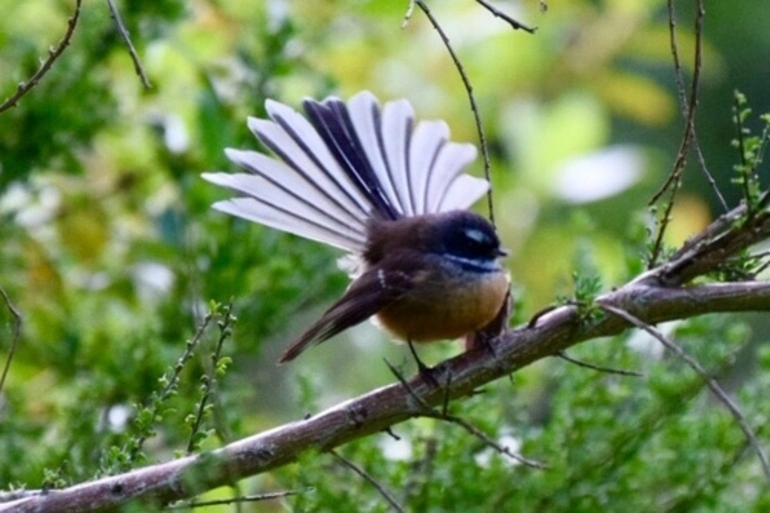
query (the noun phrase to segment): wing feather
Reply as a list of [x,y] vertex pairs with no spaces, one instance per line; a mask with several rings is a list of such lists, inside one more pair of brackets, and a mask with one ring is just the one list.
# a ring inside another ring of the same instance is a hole
[[292,360],[305,350],[326,340],[345,330],[362,322],[376,314],[386,306],[396,301],[415,286],[410,274],[398,273],[385,276],[379,267],[374,267],[366,272],[354,282],[343,296],[325,312],[323,316],[284,351],[279,361],[283,363]]

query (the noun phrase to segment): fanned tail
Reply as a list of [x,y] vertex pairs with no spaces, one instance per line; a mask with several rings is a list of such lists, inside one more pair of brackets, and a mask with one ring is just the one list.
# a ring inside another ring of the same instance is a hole
[[249,127],[259,140],[277,156],[272,157],[256,152],[231,149],[225,150],[229,159],[245,169],[247,173],[204,173],[202,178],[235,191],[242,197],[217,202],[213,206],[218,210],[281,230],[357,253],[364,251],[367,235],[367,223],[370,218],[393,220],[403,217],[467,208],[488,190],[487,181],[462,173],[477,154],[474,145],[450,142],[448,125],[440,121],[423,121],[415,125],[413,108],[406,100],[388,102],[382,107],[371,93],[365,91],[355,96],[347,104],[334,96],[323,101],[304,100],[307,119],[289,107],[271,100],[265,103],[270,120],[249,118]]

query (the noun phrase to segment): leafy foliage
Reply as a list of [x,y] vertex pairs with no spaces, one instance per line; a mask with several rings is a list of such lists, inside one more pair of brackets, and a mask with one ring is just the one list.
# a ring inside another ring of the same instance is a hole
[[[0,284],[23,315],[23,333],[0,402],[0,482],[3,488],[55,488],[188,453],[204,452],[392,380],[379,356],[394,349],[367,339],[365,327],[350,336],[367,344],[365,351],[348,339],[329,342],[295,366],[275,368],[275,352],[346,284],[329,249],[212,213],[208,206],[220,196],[197,175],[226,166],[223,147],[258,147],[244,123],[248,115],[262,115],[264,98],[274,97],[296,105],[303,96],[344,95],[368,87],[383,97],[409,96],[421,116],[446,118],[457,140],[472,140],[475,134],[459,79],[435,34],[418,15],[401,32],[403,5],[390,2],[157,2],[116,2],[154,87],[143,90],[105,4],[87,2],[72,45],[19,106],[0,115]],[[550,2],[547,15],[537,14],[534,1],[524,14],[540,26],[536,37],[514,34],[471,1],[453,1],[434,6],[473,79],[490,140],[500,236],[514,253],[509,263],[517,288],[517,319],[525,320],[568,287],[591,321],[596,294],[645,270],[649,251],[649,221],[644,202],[666,173],[680,133],[670,75],[668,35],[662,21],[663,1],[643,2]],[[644,379],[598,373],[554,359],[536,364],[450,408],[497,440],[549,465],[544,471],[527,468],[497,454],[454,425],[427,418],[396,427],[399,442],[386,433],[345,446],[339,452],[363,468],[412,511],[567,511],[626,510],[727,511],[768,508],[767,486],[735,423],[705,390],[701,380],[643,336],[636,333],[579,346],[573,356],[602,366],[644,370]],[[704,84],[705,107],[699,111],[699,135],[720,185],[736,179],[736,193],[759,205],[768,119],[757,129],[744,96],[736,97],[737,136],[721,129],[730,121],[724,97],[739,84],[759,113],[769,111],[756,65],[740,68],[745,48],[767,53],[770,43],[765,24],[770,7],[752,3],[751,27],[734,33],[733,6],[716,3],[704,51],[716,70]],[[719,316],[671,326],[671,335],[727,385],[765,441],[770,354],[766,349],[767,319]],[[296,511],[384,511],[388,507],[375,489],[328,454],[308,454],[299,463],[206,496],[313,487],[283,502]],[[5,97],[32,74],[66,25],[71,2],[5,2],[0,27],[0,93]],[[712,217],[713,203],[697,173],[691,173],[664,244],[672,249]],[[763,273],[765,258],[747,254],[714,278],[741,279]],[[589,170],[608,167],[612,173],[569,182],[569,168],[588,156]],[[12,332],[9,311],[0,307],[0,356],[6,357]],[[592,159],[631,142],[634,151],[608,166]],[[625,187],[608,192],[600,188],[631,166],[639,169]],[[566,189],[590,184],[591,199],[562,193]],[[426,351],[443,358],[457,349],[441,344]],[[734,136],[741,155],[736,170],[729,141]],[[692,36],[679,29],[682,48],[692,47]]]
[[[635,511],[685,510],[698,509],[724,511],[735,498],[733,484],[738,475],[747,492],[740,505],[766,500],[765,478],[751,454],[747,453],[745,439],[727,411],[713,401],[702,379],[686,369],[680,361],[660,352],[653,338],[636,334],[582,345],[575,353],[583,360],[609,367],[644,369],[644,378],[599,373],[558,360],[549,360],[507,382],[499,382],[482,393],[455,406],[469,420],[502,443],[548,465],[544,470],[528,468],[495,452],[454,425],[429,418],[396,428],[399,441],[386,434],[350,444],[340,452],[359,464],[411,511],[471,511],[500,509],[507,511],[594,511],[622,503]],[[371,485],[358,478],[328,455],[311,454],[291,468],[279,472],[286,488],[310,487],[314,489],[291,500],[292,508],[303,511],[343,510],[388,511],[385,503]],[[744,349],[750,333],[727,316],[680,323],[670,333],[718,377],[727,378],[735,369],[736,356]],[[763,386],[759,381],[743,389],[739,400],[750,423],[758,427],[768,412],[768,401],[757,400]]]

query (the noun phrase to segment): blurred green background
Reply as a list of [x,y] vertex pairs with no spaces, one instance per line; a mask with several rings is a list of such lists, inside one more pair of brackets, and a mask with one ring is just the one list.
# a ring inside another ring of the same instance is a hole
[[[227,194],[200,179],[200,172],[233,169],[222,154],[225,147],[258,148],[245,123],[247,115],[263,115],[266,97],[299,107],[302,97],[349,96],[367,88],[384,100],[408,97],[421,118],[445,118],[456,140],[477,142],[473,119],[462,83],[438,35],[418,10],[402,30],[407,1],[159,1],[117,3],[153,87],[144,90],[104,2],[86,1],[70,48],[18,106],[0,115],[0,283],[24,317],[23,332],[0,403],[0,488],[73,482],[115,469],[108,452],[131,436],[134,405],[146,402],[162,374],[177,360],[211,302],[234,300],[238,323],[224,350],[233,362],[218,388],[207,449],[394,381],[382,360],[409,362],[404,346],[393,345],[369,323],[312,350],[288,366],[276,367],[277,354],[345,288],[348,279],[335,268],[336,251],[214,212],[209,205]],[[675,87],[665,2],[658,0],[551,0],[543,13],[535,0],[496,3],[499,8],[539,30],[533,35],[514,30],[471,0],[430,2],[472,80],[490,145],[497,221],[514,281],[518,322],[573,291],[572,269],[590,267],[608,289],[640,271],[652,218],[645,204],[672,168],[683,126]],[[437,455],[462,465],[435,481],[476,483],[468,493],[405,495],[411,511],[447,510],[464,503],[522,511],[594,511],[626,501],[642,510],[728,510],[730,483],[761,484],[756,463],[748,457],[740,469],[724,464],[741,444],[740,432],[680,366],[620,339],[582,345],[574,353],[595,362],[643,367],[651,373],[643,381],[596,374],[553,360],[541,362],[464,406],[496,435],[513,430],[532,456],[544,458],[556,470],[540,473],[499,463],[480,464],[465,434],[437,435],[441,427],[428,421],[408,427],[415,445],[406,460],[390,459],[377,441],[351,447],[349,455],[372,464],[368,470],[400,489],[434,438],[460,452]],[[744,91],[756,113],[770,111],[770,2],[707,2],[700,101],[697,116],[698,137],[709,168],[731,206],[741,198],[730,180],[734,162],[733,90]],[[65,30],[73,1],[0,1],[0,96],[7,97],[34,71]],[[768,378],[755,347],[764,340],[762,317],[720,317],[672,327],[706,363],[751,397]],[[285,504],[254,507],[325,511],[324,492],[343,510],[383,510],[373,490],[340,491],[336,474],[355,479],[320,457],[247,485],[258,490],[310,484],[318,491]],[[190,430],[181,420],[193,410],[215,334],[208,334],[198,355],[182,374],[179,392],[145,449],[149,462],[167,458],[185,445]],[[676,246],[724,210],[692,157],[666,242]],[[590,443],[637,449],[632,455],[610,450],[617,467],[605,474],[580,473],[580,458],[561,459],[564,447],[585,446],[587,455],[603,454]],[[680,2],[678,41],[687,82],[692,75],[693,4]],[[7,356],[13,321],[4,307],[0,313],[0,358]],[[448,342],[424,349],[424,358],[432,363],[459,351]],[[491,475],[515,483],[481,494]],[[768,499],[759,491],[741,498],[757,507]],[[675,475],[661,483],[652,470],[664,466]],[[695,397],[692,409],[671,407],[684,397]],[[662,434],[657,419],[669,419],[670,441]],[[768,407],[760,401],[748,410],[762,416]],[[309,476],[327,473],[332,481],[323,485]],[[581,426],[577,408],[592,412]],[[681,477],[669,466],[679,461]]]

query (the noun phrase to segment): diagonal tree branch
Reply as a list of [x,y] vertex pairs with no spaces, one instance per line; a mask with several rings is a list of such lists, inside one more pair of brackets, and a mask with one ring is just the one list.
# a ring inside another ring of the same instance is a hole
[[[139,499],[163,504],[196,495],[206,490],[285,465],[309,450],[327,451],[346,443],[381,431],[406,420],[424,415],[424,405],[437,406],[449,398],[468,396],[480,386],[507,375],[538,360],[590,339],[615,335],[632,326],[627,320],[614,316],[605,316],[589,321],[581,318],[575,305],[556,308],[540,317],[537,321],[506,332],[496,341],[494,355],[485,349],[467,352],[437,365],[432,374],[441,382],[452,381],[445,390],[419,375],[408,381],[408,388],[398,383],[375,390],[310,417],[237,441],[211,453],[187,457],[60,490],[0,505],[0,511],[102,511]],[[624,311],[647,325],[721,312],[770,311],[770,282],[749,281],[682,286],[693,278],[717,270],[728,258],[770,236],[770,215],[762,210],[746,220],[744,206],[740,206],[717,220],[701,234],[691,240],[665,264],[647,272],[623,286],[596,298],[597,303]]]

